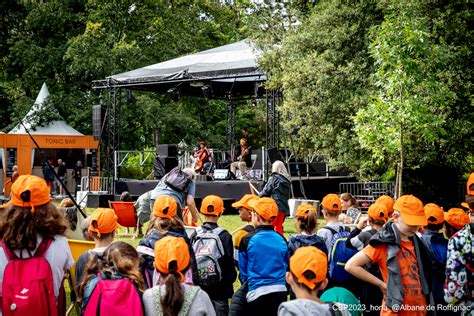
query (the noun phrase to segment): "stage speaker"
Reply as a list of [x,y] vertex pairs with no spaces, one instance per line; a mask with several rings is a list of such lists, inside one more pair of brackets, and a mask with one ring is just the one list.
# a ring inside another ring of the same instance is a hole
[[156,179],[160,179],[166,174],[174,168],[178,166],[178,158],[176,157],[162,157],[156,156],[153,163],[155,180]]
[[276,160],[284,161],[283,157],[279,149],[277,148],[270,148],[267,150],[268,158],[269,158],[271,163],[273,164]]
[[178,155],[178,146],[175,144],[159,144],[157,147],[157,155],[161,157],[177,157]]
[[226,169],[215,169],[213,174],[214,180],[230,180],[235,179],[235,176],[230,170]]
[[98,176],[98,154],[96,150],[92,150],[91,152],[86,154],[86,166],[91,168],[91,176]]
[[92,110],[93,135],[95,141],[96,140],[100,140],[100,139],[102,132],[102,122],[104,118],[105,114],[101,105],[93,105]]

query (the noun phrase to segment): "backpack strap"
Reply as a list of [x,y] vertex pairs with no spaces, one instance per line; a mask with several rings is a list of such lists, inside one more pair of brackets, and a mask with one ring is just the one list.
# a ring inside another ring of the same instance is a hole
[[34,257],[44,257],[48,249],[52,242],[52,239],[43,239],[42,241],[35,252]]
[[200,289],[198,286],[190,286],[186,288],[185,287],[184,299],[183,304],[180,310],[178,315],[188,315],[188,313],[195,298]]
[[[338,231],[335,230],[335,229],[328,226],[323,226],[325,227],[321,227],[321,229],[326,229],[330,231],[333,235],[335,235],[339,232]],[[339,231],[340,233],[342,230],[341,231],[342,226],[340,228],[339,226]]]
[[333,235],[337,233],[338,232],[334,229],[327,226],[325,226],[320,229],[326,229],[332,232]]
[[[52,242],[52,239],[43,239],[42,241],[37,248],[33,257],[44,257],[48,249]],[[1,242],[1,246],[4,250],[4,252],[8,261],[18,259],[18,257],[13,250],[11,250],[5,243],[3,239]]]
[[9,248],[6,244],[4,240],[1,241],[1,246],[3,249],[7,259],[9,261],[13,260],[18,259],[18,257],[14,252],[14,251]]
[[162,307],[161,304],[161,286],[157,286],[152,288],[152,296],[155,309],[157,315],[162,315],[163,313]]

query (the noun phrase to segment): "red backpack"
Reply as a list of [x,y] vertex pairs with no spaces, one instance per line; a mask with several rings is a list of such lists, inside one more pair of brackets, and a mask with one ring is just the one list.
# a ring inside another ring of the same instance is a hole
[[143,314],[141,299],[132,281],[128,278],[112,279],[108,278],[105,273],[98,273],[98,282],[90,297],[84,312],[83,316],[108,316],[127,315],[142,316]]
[[57,316],[57,310],[56,301],[54,293],[54,284],[51,266],[45,258],[45,255],[52,241],[51,239],[44,239],[40,244],[35,252],[34,256],[27,258],[20,258],[10,249],[6,245],[4,241],[0,242],[8,261],[4,273],[2,288],[2,310],[4,316],[16,315]]

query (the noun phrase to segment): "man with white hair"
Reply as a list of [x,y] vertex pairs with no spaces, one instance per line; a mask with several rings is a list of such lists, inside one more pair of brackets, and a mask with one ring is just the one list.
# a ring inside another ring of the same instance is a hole
[[[182,209],[187,206],[191,212],[193,221],[198,222],[198,213],[194,199],[195,193],[195,185],[194,180],[195,172],[190,168],[186,168],[181,171],[179,167],[176,167],[162,178],[155,188],[151,192],[151,200],[155,201],[160,196],[171,196],[175,198],[180,207],[178,209],[178,216],[183,219]],[[183,177],[183,181],[187,182],[182,191],[177,186],[173,186],[170,181],[171,177]]]

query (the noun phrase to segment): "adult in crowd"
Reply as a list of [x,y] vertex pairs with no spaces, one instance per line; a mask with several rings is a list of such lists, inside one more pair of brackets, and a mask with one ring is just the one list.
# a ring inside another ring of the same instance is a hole
[[[57,169],[57,173],[59,178],[64,185],[66,185],[66,172],[67,172],[65,163],[61,160],[63,159],[58,159],[57,162],[58,166]],[[63,188],[61,184],[57,179],[55,182],[55,190],[58,195],[61,196],[63,195]]]
[[291,179],[289,174],[287,170],[282,161],[277,160],[273,163],[272,168],[272,173],[268,181],[259,195],[261,197],[271,197],[277,203],[278,207],[278,214],[276,218],[272,223],[276,231],[282,235],[283,235],[283,225],[285,217],[289,215],[289,209],[288,200],[290,197],[290,193]]
[[80,184],[81,186],[82,171],[83,165],[82,167],[82,163],[79,159],[79,162],[78,160],[75,166],[74,166],[72,175],[75,180],[75,193],[78,193],[76,192],[79,191]]
[[53,182],[55,178],[54,177],[54,173],[52,169],[53,168],[51,159],[46,162],[48,163],[44,163],[42,173],[43,171],[43,177],[45,180],[50,190],[50,194],[52,194]]
[[198,222],[198,213],[194,199],[195,193],[195,184],[194,180],[195,172],[190,168],[180,169],[180,167],[176,167],[162,178],[154,189],[150,192],[151,206],[159,196],[171,196],[175,198],[179,206],[178,209],[178,217],[183,218],[182,210],[187,206],[190,211],[194,222]]
[[240,141],[240,146],[237,147],[236,155],[236,160],[232,162],[230,167],[231,171],[234,175],[236,174],[236,170],[239,169],[240,171],[240,178],[245,180],[246,176],[247,168],[251,167],[252,166],[251,157],[251,149],[248,145],[247,141],[244,137]]
[[358,203],[356,199],[352,196],[352,194],[345,192],[347,193],[342,193],[340,197],[342,210],[343,215],[341,219],[345,224],[350,224],[355,223],[355,221],[361,212],[358,208]]

